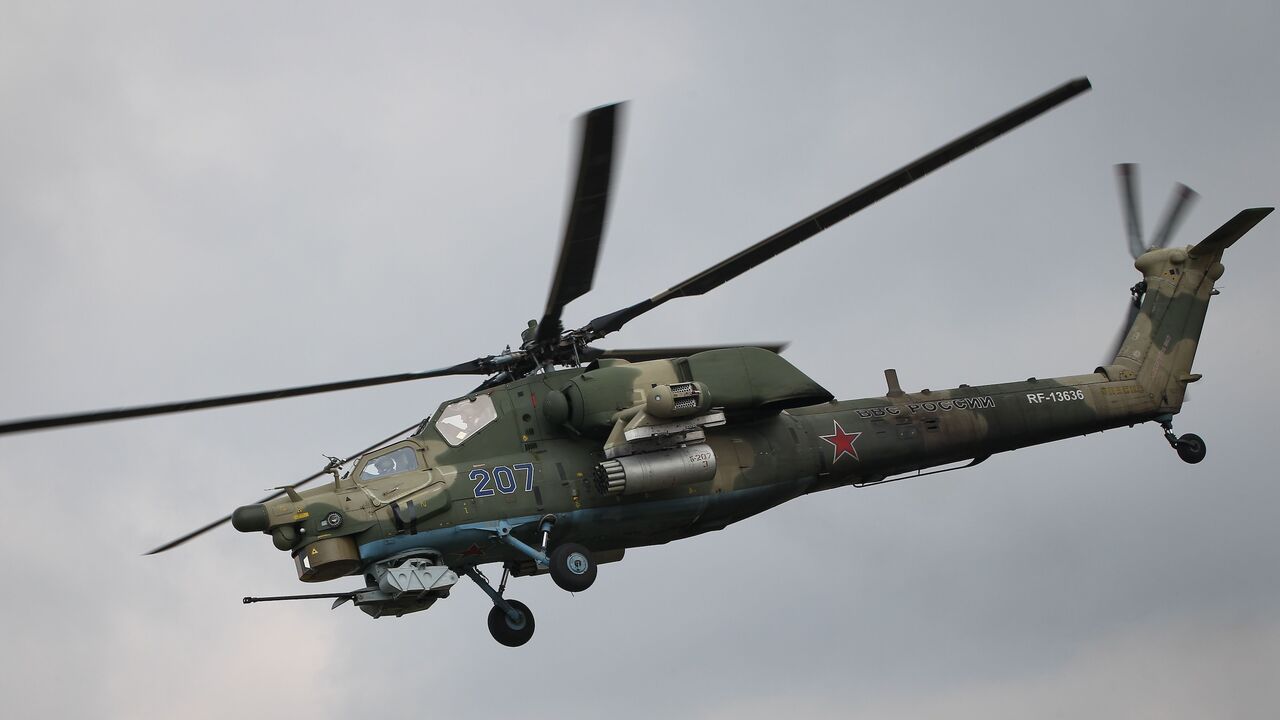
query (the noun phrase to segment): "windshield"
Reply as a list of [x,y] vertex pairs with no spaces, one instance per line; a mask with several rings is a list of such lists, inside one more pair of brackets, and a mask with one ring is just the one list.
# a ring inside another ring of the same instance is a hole
[[457,447],[498,417],[492,398],[487,395],[481,395],[477,397],[448,404],[442,409],[439,420],[435,423],[435,427],[449,445]]
[[418,469],[418,462],[417,455],[411,447],[403,447],[373,459],[366,463],[360,475],[360,480],[368,480],[386,477]]

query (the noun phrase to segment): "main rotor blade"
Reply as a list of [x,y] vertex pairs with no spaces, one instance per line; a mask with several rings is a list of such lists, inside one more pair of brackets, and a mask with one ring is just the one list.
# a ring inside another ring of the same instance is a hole
[[1124,217],[1129,248],[1132,256],[1135,260],[1146,252],[1146,246],[1142,238],[1141,224],[1139,208],[1137,201],[1137,165],[1130,163],[1124,163],[1115,166],[1121,192],[1122,210]]
[[[232,515],[229,514],[187,534],[145,553],[147,555],[152,555],[169,550],[226,523],[232,519]],[[415,423],[410,426],[361,450],[342,461],[343,465],[387,444],[419,427],[420,423]],[[319,471],[271,495],[259,500],[257,504],[264,504],[286,494],[289,489],[296,489],[326,475],[328,471],[327,467]]]
[[160,404],[21,419],[0,423],[0,435],[46,429],[181,412],[279,399],[452,375],[487,374],[491,371],[486,357],[445,368],[421,372],[414,372],[290,388]]
[[788,347],[789,343],[752,343],[733,345],[688,346],[605,350],[589,347],[584,349],[584,359],[621,359],[631,362],[640,362],[649,360],[686,357],[706,351],[744,347],[756,347],[780,354]]
[[546,309],[534,340],[539,344],[559,338],[561,312],[568,303],[589,291],[592,285],[607,214],[616,133],[621,104],[613,104],[594,109],[585,115],[581,124],[581,145],[577,178],[555,273],[549,293]]
[[1129,302],[1125,318],[1120,327],[1101,364],[1105,366],[1113,364],[1118,356],[1122,346],[1140,312],[1140,304],[1136,300]]
[[580,331],[593,340],[618,330],[630,320],[676,297],[699,295],[717,287],[952,161],[1004,134],[1090,88],[1090,81],[1083,77],[1071,81],[1007,113],[903,167],[710,268],[647,300],[593,320]]
[[1165,248],[1171,236],[1176,229],[1186,212],[1198,197],[1198,193],[1179,182],[1175,187],[1172,197],[1152,242],[1152,248]]

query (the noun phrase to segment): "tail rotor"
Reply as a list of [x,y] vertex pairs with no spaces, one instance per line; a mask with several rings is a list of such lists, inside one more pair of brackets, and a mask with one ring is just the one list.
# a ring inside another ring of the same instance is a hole
[[[1121,203],[1130,254],[1136,260],[1148,251],[1166,247],[1175,231],[1198,196],[1194,190],[1180,183],[1176,184],[1171,198],[1162,217],[1159,227],[1149,244],[1144,243],[1138,199],[1138,170],[1136,164],[1124,163],[1115,166],[1121,197]],[[1103,362],[1110,365],[1118,355],[1124,341],[1139,313],[1146,288],[1144,282],[1140,282],[1131,288],[1131,299],[1123,322]]]
[[1137,164],[1125,163],[1115,166],[1121,194],[1122,208],[1126,225],[1127,235],[1131,255],[1136,259],[1146,251],[1142,238],[1140,213],[1137,201]]
[[1166,247],[1172,235],[1198,196],[1195,191],[1183,184],[1177,183],[1157,231],[1149,244],[1143,242],[1138,199],[1138,168],[1136,164],[1124,163],[1115,166],[1121,194],[1122,209],[1126,226],[1128,243],[1131,255],[1135,260],[1147,251]]
[[1198,197],[1198,193],[1181,183],[1177,183],[1160,226],[1152,240],[1151,248],[1162,248],[1166,247],[1171,236],[1176,230],[1188,210]]

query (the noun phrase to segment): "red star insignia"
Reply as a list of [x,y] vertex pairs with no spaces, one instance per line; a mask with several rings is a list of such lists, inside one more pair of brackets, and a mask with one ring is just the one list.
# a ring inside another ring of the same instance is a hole
[[464,550],[461,554],[463,557],[476,556],[482,555],[483,553],[482,549],[478,545],[473,543],[471,546]]
[[854,444],[862,432],[846,433],[837,421],[833,420],[834,428],[832,435],[819,436],[834,446],[833,464],[847,454],[860,461],[857,451]]

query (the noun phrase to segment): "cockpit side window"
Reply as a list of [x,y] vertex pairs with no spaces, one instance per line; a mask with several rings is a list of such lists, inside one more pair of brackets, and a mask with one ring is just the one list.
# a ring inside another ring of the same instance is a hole
[[497,418],[497,412],[491,397],[487,395],[480,395],[474,398],[459,401],[445,405],[440,414],[440,418],[435,424],[436,429],[450,446],[457,447]]
[[411,447],[402,447],[378,457],[371,459],[365,463],[360,475],[360,480],[370,480],[382,478],[419,469],[418,456]]

